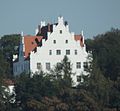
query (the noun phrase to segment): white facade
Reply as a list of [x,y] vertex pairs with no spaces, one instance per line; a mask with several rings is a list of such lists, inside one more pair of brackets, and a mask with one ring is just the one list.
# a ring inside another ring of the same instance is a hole
[[20,74],[24,72],[29,72],[29,63],[30,65],[29,60],[25,60],[24,53],[24,38],[22,33],[22,38],[20,42],[19,49],[19,55],[13,55],[13,73],[15,76]]
[[52,68],[58,63],[62,61],[60,60],[64,60],[63,59],[66,54],[67,56],[70,60],[72,64],[72,67],[73,73],[76,73],[72,78],[75,84],[77,85],[77,76],[80,76],[82,74],[86,74],[86,72],[84,70],[84,63],[88,61],[87,59],[88,57],[88,53],[86,52],[86,48],[84,43],[84,39],[83,37],[83,42],[84,46],[82,46],[80,45],[80,41],[75,41],[74,34],[75,33],[70,33],[68,25],[64,25],[63,17],[58,17],[58,23],[57,25],[53,25],[53,32],[48,32],[48,38],[45,42],[43,38],[42,41],[42,45],[41,47],[37,47],[37,51],[35,52],[31,52],[30,57],[30,70],[33,74],[38,71],[40,67],[44,72],[48,72],[50,68]]

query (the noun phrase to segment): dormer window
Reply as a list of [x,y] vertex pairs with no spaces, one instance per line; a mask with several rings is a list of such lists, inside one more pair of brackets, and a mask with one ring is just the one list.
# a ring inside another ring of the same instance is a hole
[[62,34],[62,30],[60,30],[60,34]]

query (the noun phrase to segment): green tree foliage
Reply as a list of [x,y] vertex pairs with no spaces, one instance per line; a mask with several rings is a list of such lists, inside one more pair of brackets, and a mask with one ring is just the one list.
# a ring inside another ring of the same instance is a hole
[[9,68],[9,64],[4,57],[1,50],[0,49],[1,54],[0,52],[0,77],[4,77],[3,76],[5,77],[7,72],[8,75],[8,71],[10,67]]
[[3,35],[5,36],[1,37],[0,44],[3,51],[4,56],[8,58],[10,56],[15,53],[18,53],[15,47],[16,46],[18,46],[20,42],[20,39],[21,35],[19,34],[13,34],[9,35]]
[[94,37],[94,40],[87,40],[87,42],[88,50],[92,50],[94,59],[96,58],[97,60],[97,64],[98,66],[105,76],[106,77],[110,78],[112,80],[117,80],[117,77],[120,76],[120,48],[119,49],[120,45],[120,30],[116,29],[111,29],[111,31],[109,31],[104,34],[96,35],[98,36]]
[[11,68],[12,62],[11,63],[12,58],[12,54],[15,53],[16,53],[17,50],[15,50],[15,46],[18,46],[19,42],[19,39],[20,35],[18,34],[15,34],[11,35],[6,35],[2,37],[1,36],[0,43],[0,111],[14,111],[15,108],[13,108],[11,103],[9,101],[11,98],[7,92],[5,91],[4,82],[3,80],[7,78],[11,78],[12,72],[11,74],[12,66]]
[[[88,50],[92,50],[93,54],[93,58],[94,60],[92,66],[92,71],[90,71],[91,76],[87,79],[85,79],[89,81],[85,82],[86,84],[87,82],[88,87],[83,86],[93,94],[96,100],[100,102],[97,102],[100,104],[101,108],[107,107],[119,109],[117,108],[120,107],[120,86],[119,88],[120,82],[119,80],[120,76],[120,66],[119,68],[120,62],[120,57],[119,59],[120,51],[120,30],[116,29],[111,29],[111,31],[105,33],[97,36],[92,40],[87,40],[87,42]],[[86,85],[85,83],[84,85]]]
[[20,40],[20,34],[14,34],[10,35],[3,35],[5,36],[1,37],[0,42],[0,73],[2,74],[7,78],[11,78],[12,76],[12,58],[13,54],[18,53],[18,47]]
[[[9,97],[5,105],[2,101],[3,101],[3,99],[1,95],[4,90],[0,87],[0,110],[2,111],[10,109],[10,111],[107,111],[111,111],[113,107],[116,111],[118,111],[120,107],[120,57],[119,59],[120,51],[120,30],[116,29],[112,29],[112,30],[103,34],[97,35],[94,39],[90,39],[86,40],[87,46],[87,50],[91,50],[93,55],[93,60],[89,68],[85,70],[89,72],[89,76],[83,76],[84,80],[84,82],[79,84],[79,86],[73,88],[72,85],[73,84],[72,80],[71,75],[73,75],[72,70],[72,66],[69,59],[65,56],[61,63],[57,64],[53,70],[50,71],[52,72],[45,74],[47,73],[42,72],[33,76],[32,78],[27,74],[23,74],[18,77],[15,78],[16,83],[15,87],[16,95],[16,103],[13,105],[9,104]],[[4,39],[1,44],[1,40],[0,39],[0,43],[2,47],[0,48],[1,52],[0,57],[0,86],[3,86],[2,85],[2,81],[5,75],[7,68],[9,68],[7,55],[5,52],[8,51],[9,53],[8,55],[14,53],[14,47],[12,47],[12,50],[8,48],[11,45],[4,45],[2,44],[11,43],[8,38],[4,38]],[[15,41],[15,43],[13,46],[17,45]],[[8,39],[8,42],[4,42]]]
[[24,74],[17,78],[16,89],[16,103],[20,109],[21,108],[23,109],[21,110],[36,111],[42,110],[51,111],[83,111],[87,110],[91,111],[95,111],[99,109],[95,99],[93,97],[91,92],[91,94],[84,89],[80,89],[72,88],[72,83],[71,79],[72,71],[71,65],[69,59],[65,56],[62,62],[61,63],[56,65],[54,70],[51,71],[51,74],[47,74],[47,75],[42,72],[39,74],[34,75],[31,79],[29,76]]
[[49,75],[52,75],[57,82],[60,82],[58,83],[62,85],[60,86],[64,86],[71,87],[73,83],[72,84],[72,80],[71,76],[73,75],[72,70],[72,65],[70,61],[67,56],[64,56],[64,59],[60,62],[62,63],[57,63],[54,70],[51,70],[51,74]]

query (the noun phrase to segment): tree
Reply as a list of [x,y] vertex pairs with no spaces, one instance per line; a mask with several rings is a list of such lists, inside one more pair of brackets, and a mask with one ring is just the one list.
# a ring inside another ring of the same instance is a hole
[[92,93],[97,101],[100,101],[100,104],[101,108],[107,107],[110,108],[114,108],[118,109],[120,106],[120,92],[118,83],[119,85],[120,83],[118,78],[120,77],[119,71],[120,73],[119,63],[120,65],[120,59],[119,57],[120,53],[120,49],[117,47],[120,47],[120,30],[116,29],[111,29],[111,31],[104,33],[106,34],[101,34],[97,36],[92,40],[88,40],[87,44],[88,43],[89,45],[87,46],[91,46],[88,49],[92,50],[93,54],[93,57],[94,63],[92,67],[93,68],[91,74],[90,72],[91,76],[87,79],[90,80],[86,82],[88,86],[89,87],[85,87],[88,91]]
[[3,35],[5,36],[1,37],[0,42],[0,53],[1,51],[0,56],[0,61],[3,61],[1,62],[0,63],[0,67],[1,65],[0,70],[0,71],[4,71],[2,72],[0,72],[1,73],[2,73],[8,78],[12,78],[13,74],[12,76],[12,58],[13,54],[19,53],[18,52],[18,47],[20,40],[20,36],[21,38],[20,34],[13,34],[9,35]]
[[109,31],[104,34],[100,34],[93,38],[95,39],[91,40],[86,40],[88,44],[86,45],[90,47],[88,49],[92,50],[93,54],[93,58],[96,59],[97,59],[97,64],[100,69],[105,76],[106,77],[111,79],[112,80],[117,80],[117,77],[120,76],[120,66],[119,68],[120,60],[120,56],[119,58],[120,52],[120,30],[118,29],[111,29],[111,31]]

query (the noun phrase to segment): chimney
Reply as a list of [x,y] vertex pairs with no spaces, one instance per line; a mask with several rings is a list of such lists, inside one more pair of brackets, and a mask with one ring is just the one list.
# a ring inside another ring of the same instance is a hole
[[84,45],[84,37],[83,30],[81,32],[82,38],[83,40],[82,41]]
[[66,27],[68,24],[68,22],[66,21],[64,23]]
[[51,30],[50,26],[50,23],[48,23],[48,32],[51,32],[50,28]]
[[42,26],[38,25],[38,32],[40,35],[41,31],[41,27]]

